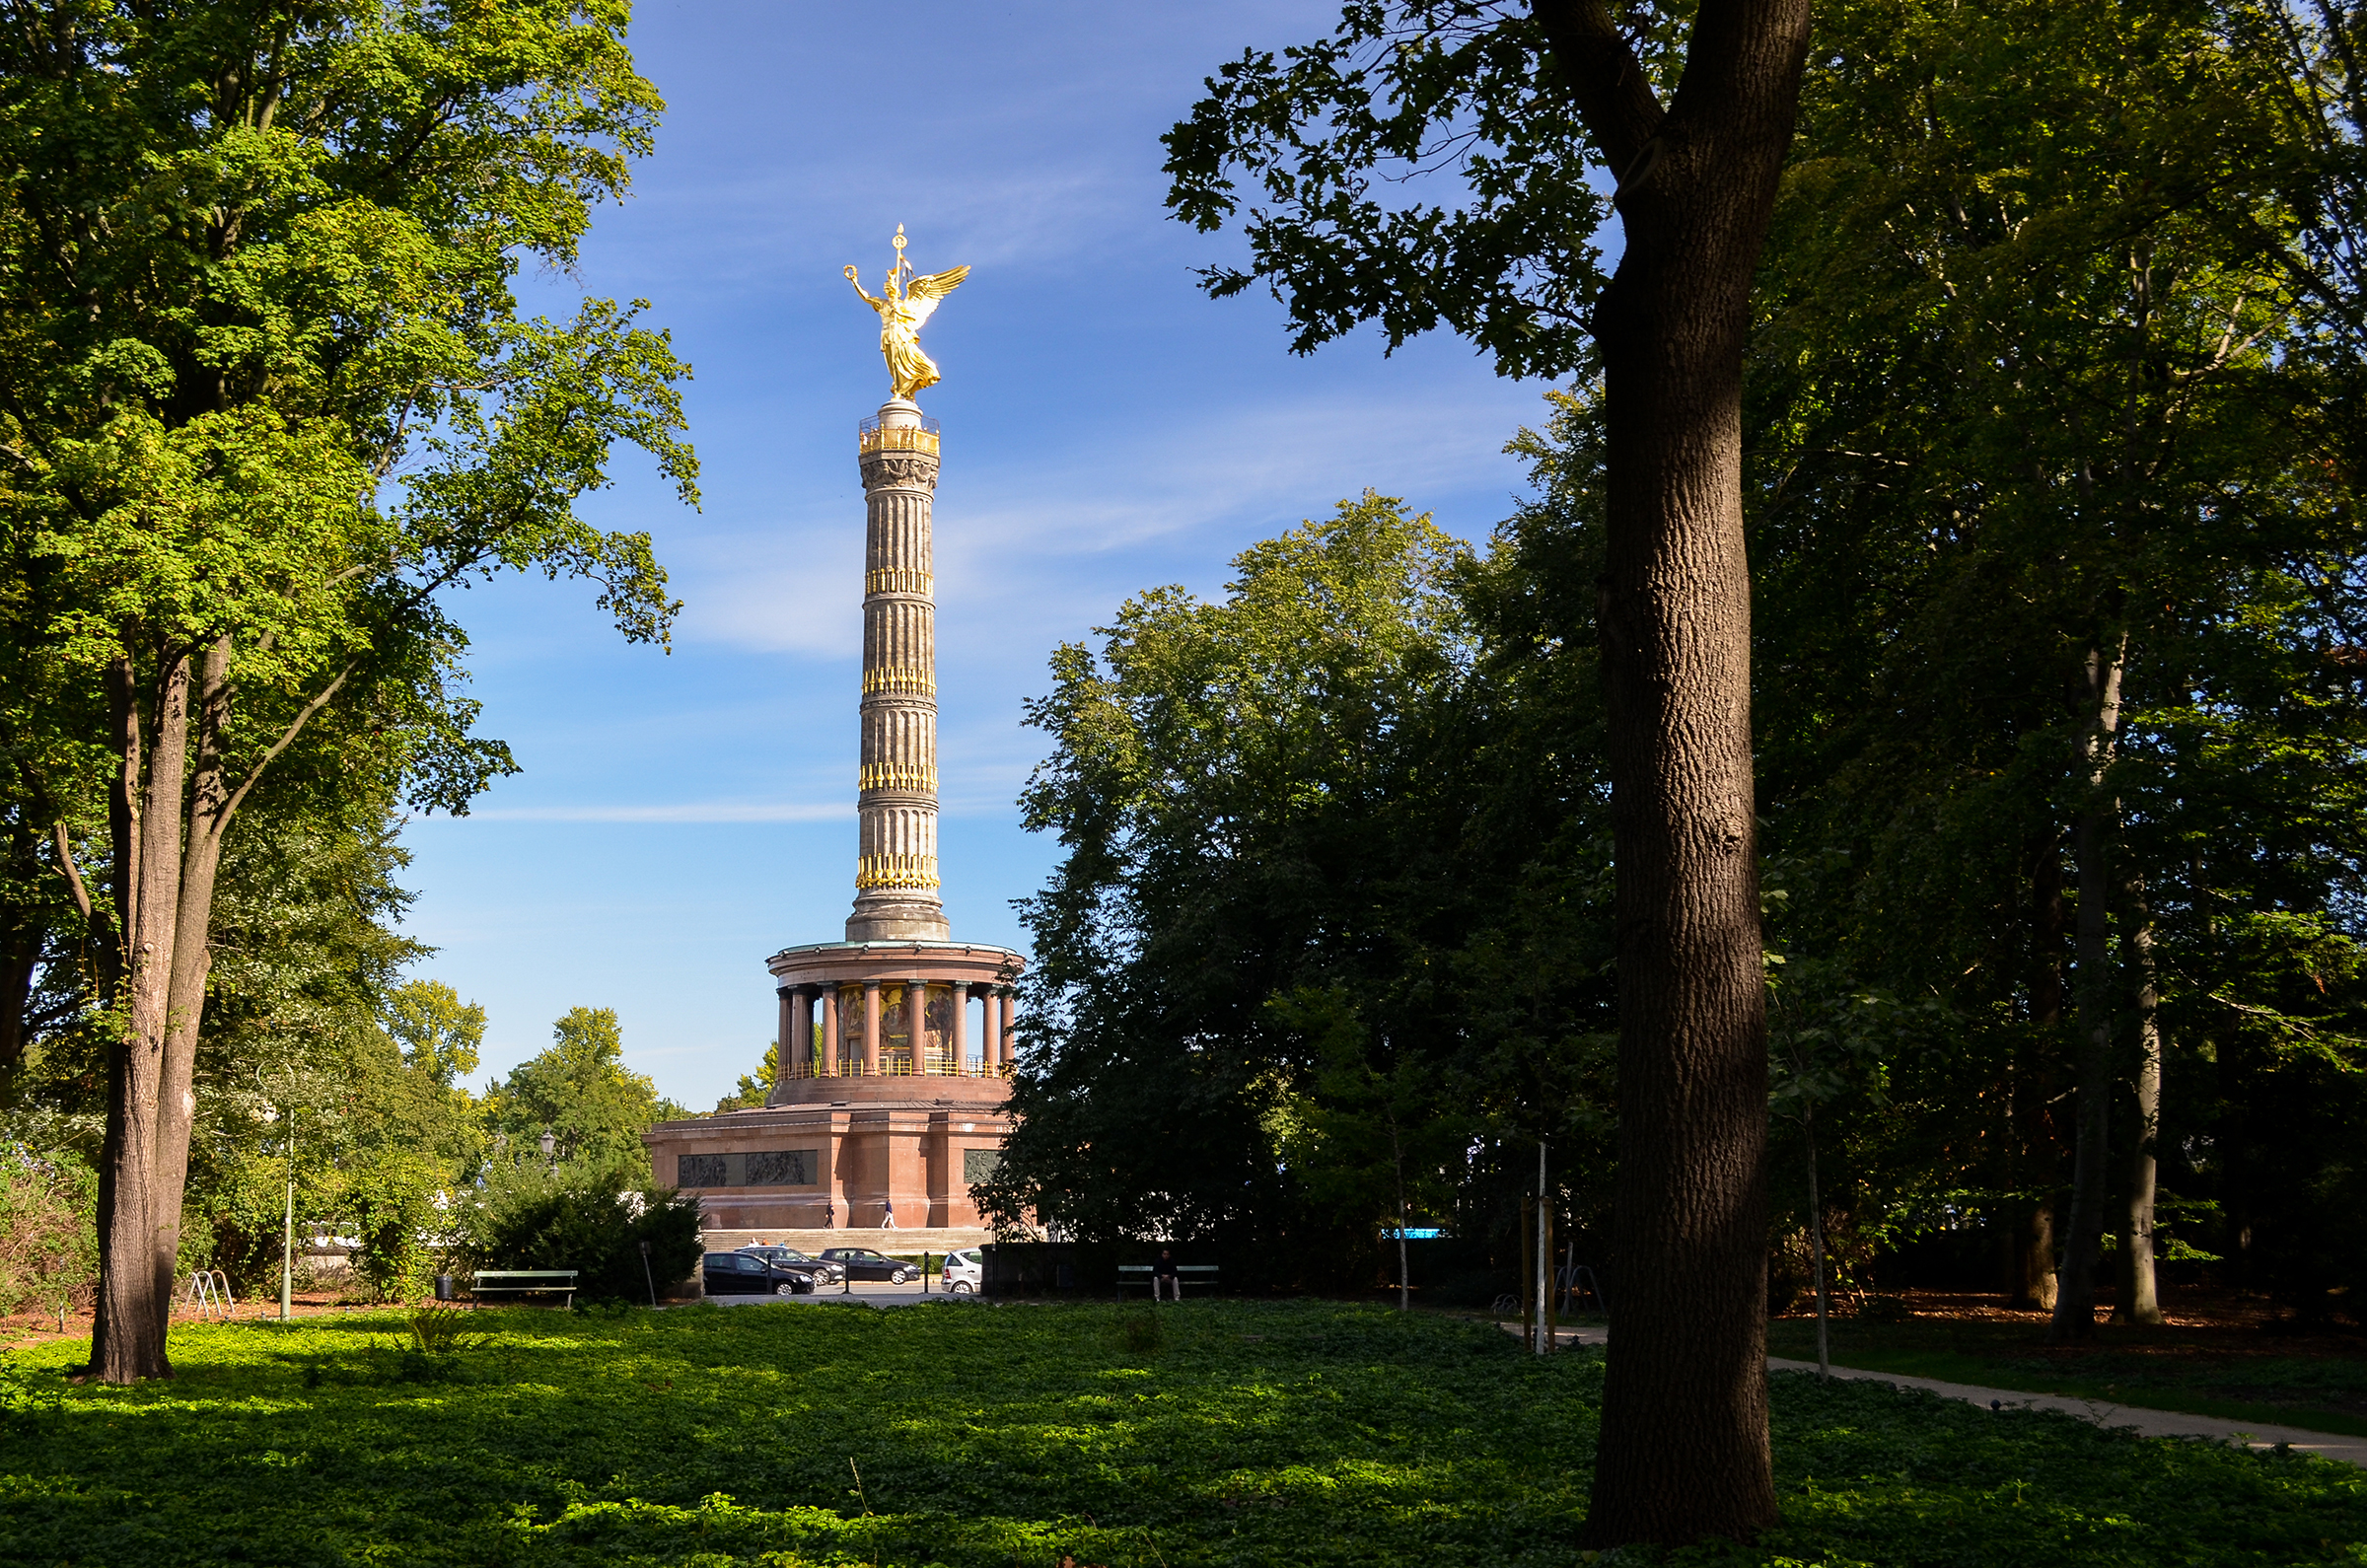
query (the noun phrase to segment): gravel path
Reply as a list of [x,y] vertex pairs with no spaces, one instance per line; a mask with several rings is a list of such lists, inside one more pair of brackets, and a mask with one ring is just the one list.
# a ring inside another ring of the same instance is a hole
[[[2060,1411],[2110,1428],[2132,1428],[2142,1435],[2160,1437],[2201,1436],[2262,1449],[2281,1446],[2367,1468],[2367,1438],[2161,1410],[2126,1404],[1986,1388],[1836,1366],[1831,1369],[1834,1378],[1890,1384],[1900,1388],[1913,1388],[1994,1409],[2029,1408]],[[1561,1331],[1560,1341],[1600,1345],[1607,1342],[1607,1331],[1597,1327]],[[1814,1372],[1816,1364],[1769,1357],[1770,1370]]]

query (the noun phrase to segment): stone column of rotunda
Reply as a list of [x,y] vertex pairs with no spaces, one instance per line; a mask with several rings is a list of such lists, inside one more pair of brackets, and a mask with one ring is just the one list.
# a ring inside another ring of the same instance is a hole
[[933,493],[939,470],[939,438],[908,399],[892,398],[860,436],[859,459],[867,505],[857,894],[846,930],[847,941],[946,940],[950,934],[939,895],[932,558]]

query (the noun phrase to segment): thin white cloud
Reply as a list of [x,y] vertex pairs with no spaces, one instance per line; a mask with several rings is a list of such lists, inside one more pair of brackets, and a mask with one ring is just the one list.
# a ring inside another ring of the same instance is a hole
[[523,807],[482,809],[468,814],[472,819],[507,821],[656,823],[732,823],[816,821],[853,818],[855,810],[852,798],[840,804],[742,802]]
[[[1422,506],[1424,492],[1463,488],[1500,477],[1509,492],[1521,475],[1501,451],[1509,427],[1507,400],[1526,413],[1537,393],[1526,389],[1514,397],[1442,408],[1434,397],[1328,399],[1321,403],[1235,409],[1217,417],[1166,423],[1157,438],[1086,442],[1081,460],[1067,446],[1013,455],[966,481],[966,493],[942,508],[937,545],[939,604],[956,614],[966,603],[1018,604],[1043,591],[1045,565],[1061,557],[1081,565],[1249,517],[1266,534],[1328,509],[1372,481]],[[683,634],[748,650],[848,658],[860,650],[861,619],[855,591],[861,547],[838,501],[771,521],[761,535],[710,535],[675,559],[687,609]]]

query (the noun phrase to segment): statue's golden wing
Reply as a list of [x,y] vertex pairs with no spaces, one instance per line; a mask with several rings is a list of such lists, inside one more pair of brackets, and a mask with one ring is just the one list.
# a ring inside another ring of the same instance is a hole
[[960,286],[970,269],[968,265],[963,265],[940,272],[914,278],[906,285],[905,296],[907,305],[916,324],[930,316],[940,301]]

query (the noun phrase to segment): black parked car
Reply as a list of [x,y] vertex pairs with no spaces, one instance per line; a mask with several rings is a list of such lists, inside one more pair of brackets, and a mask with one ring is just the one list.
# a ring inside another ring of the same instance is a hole
[[841,1266],[845,1277],[861,1280],[884,1280],[898,1284],[909,1283],[920,1278],[920,1269],[917,1264],[891,1257],[871,1248],[825,1248],[821,1259]]
[[752,1244],[736,1249],[739,1253],[761,1257],[770,1263],[812,1274],[820,1284],[832,1285],[840,1283],[844,1277],[844,1270],[834,1263],[822,1260],[793,1247],[776,1245]]
[[768,1294],[784,1296],[813,1293],[817,1285],[813,1273],[779,1266],[763,1258],[737,1252],[708,1252],[703,1257],[702,1272],[705,1293],[711,1296],[725,1294]]

